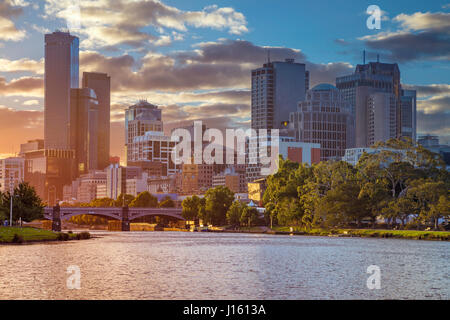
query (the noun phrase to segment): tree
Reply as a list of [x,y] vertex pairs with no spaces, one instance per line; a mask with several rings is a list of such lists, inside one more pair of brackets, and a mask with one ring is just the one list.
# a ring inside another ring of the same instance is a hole
[[98,208],[107,207],[113,207],[115,206],[115,202],[113,199],[109,198],[99,198],[101,199],[96,199],[92,200],[89,206],[94,207],[100,207]]
[[163,200],[159,203],[159,207],[164,208],[173,208],[175,207],[175,203],[172,199],[171,197],[167,196],[162,199]]
[[182,201],[182,215],[185,219],[190,221],[197,220],[199,217],[199,213],[201,202],[199,197],[194,195],[193,197],[188,197]]
[[151,195],[148,191],[143,191],[145,192],[140,193],[136,198],[132,199],[129,205],[130,207],[147,208],[154,208],[158,207],[158,200],[155,196]]
[[[34,188],[27,183],[23,182],[18,185],[14,190],[13,207],[13,221],[17,221],[20,217],[24,221],[29,222],[34,220],[43,218],[43,210],[44,206],[41,200],[36,193]],[[8,192],[3,194],[2,198],[3,198],[1,211],[3,212],[3,216],[9,217],[9,211],[11,198],[11,194]]]
[[222,225],[226,223],[226,214],[232,204],[234,200],[234,193],[228,188],[223,186],[219,186],[208,190],[205,195],[205,213],[202,218],[206,223],[210,223],[214,225]]
[[122,192],[117,199],[118,200],[115,200],[114,206],[117,207],[130,206],[131,202],[134,200],[134,196],[127,194],[124,195]]
[[238,226],[239,225],[243,210],[247,207],[247,205],[239,201],[234,201],[227,212],[226,216],[227,220],[227,223],[234,226]]
[[409,191],[409,195],[414,198],[417,202],[418,209],[420,213],[420,217],[425,221],[429,221],[433,223],[435,229],[438,229],[439,219],[444,218],[446,210],[442,210],[442,204],[448,203],[449,191],[449,185],[443,181],[434,181],[431,179],[419,179],[414,181],[413,181],[411,189]]
[[6,210],[7,210],[5,206],[4,201],[6,195],[4,194],[0,191],[0,221],[7,219]]
[[259,216],[257,211],[256,208],[255,208],[247,206],[243,208],[241,217],[240,219],[241,225],[247,225],[247,227],[250,227],[258,220]]
[[398,219],[401,220],[403,228],[404,228],[409,217],[414,214],[417,214],[417,204],[411,198],[407,197],[402,197],[398,199],[390,201],[387,206],[382,209],[383,215],[394,220],[394,221]]

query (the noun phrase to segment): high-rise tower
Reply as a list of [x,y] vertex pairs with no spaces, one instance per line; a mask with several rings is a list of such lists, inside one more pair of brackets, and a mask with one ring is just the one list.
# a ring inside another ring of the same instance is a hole
[[45,75],[44,79],[45,87],[44,120],[44,137],[46,149],[55,149],[66,150],[70,149],[70,118],[71,114],[70,109],[70,89],[79,87],[79,39],[67,32],[61,32],[57,31],[53,33],[45,35]]

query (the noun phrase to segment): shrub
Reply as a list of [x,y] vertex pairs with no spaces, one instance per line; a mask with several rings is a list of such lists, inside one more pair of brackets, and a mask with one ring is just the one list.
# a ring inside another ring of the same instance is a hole
[[63,233],[59,233],[57,237],[57,240],[60,241],[65,241],[69,240],[69,234]]
[[17,243],[19,244],[24,242],[24,241],[23,237],[17,234],[14,234],[12,241],[13,243]]
[[79,240],[90,239],[90,233],[88,232],[83,232],[79,233],[76,236],[78,241]]

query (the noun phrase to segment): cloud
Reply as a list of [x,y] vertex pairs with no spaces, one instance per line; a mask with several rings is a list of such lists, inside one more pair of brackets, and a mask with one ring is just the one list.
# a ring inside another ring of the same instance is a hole
[[32,139],[41,138],[43,137],[43,112],[39,111],[19,111],[0,106],[0,136],[2,137],[0,140],[0,149],[3,152],[18,152],[20,144]]
[[2,59],[0,57],[0,72],[29,72],[33,73],[37,75],[44,75],[44,58],[40,59],[39,61],[26,58],[16,60]]
[[4,77],[0,77],[0,94],[6,96],[24,96],[43,97],[43,88],[44,82],[42,78],[32,77],[23,77],[12,80],[8,83]]
[[[123,45],[128,45],[136,47],[152,45],[166,45],[170,42],[167,35],[160,37],[153,35],[149,27],[157,30],[166,29],[183,33],[188,31],[188,27],[201,28],[207,28],[225,31],[231,34],[237,35],[248,32],[246,19],[244,15],[229,7],[208,6],[199,11],[184,11],[165,4],[158,0],[105,0],[97,2],[81,1],[79,7],[81,15],[78,22],[81,26],[79,32],[87,38],[80,44],[84,48],[94,48]],[[45,10],[47,18],[55,16],[72,23],[74,14],[71,0],[46,0]],[[180,39],[172,34],[170,41]]]
[[19,16],[23,13],[22,7],[27,5],[27,3],[23,1],[5,0],[0,1],[0,40],[7,41],[19,41],[25,38],[26,34],[25,30],[19,30],[14,23],[13,19]]
[[434,95],[444,95],[442,94],[450,95],[450,85],[448,84],[436,84],[424,85],[420,85],[402,84],[402,88],[405,89],[412,90],[416,90],[417,92],[417,96],[420,97],[428,97]]
[[403,14],[398,15],[392,20],[400,24],[400,29],[394,32],[381,32],[377,34],[362,37],[358,40],[363,40],[368,47],[376,50],[385,51],[391,59],[401,62],[417,60],[441,60],[446,61],[450,60],[450,13],[445,13],[439,12],[435,13],[425,12],[427,13],[417,12],[411,15]]

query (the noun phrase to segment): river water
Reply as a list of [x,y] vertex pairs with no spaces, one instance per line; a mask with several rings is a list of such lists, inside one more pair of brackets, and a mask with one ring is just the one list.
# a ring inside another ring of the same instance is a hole
[[[0,246],[0,299],[229,299],[450,299],[450,242],[442,242],[388,239],[342,238],[237,234],[164,232],[133,232],[123,233],[93,232],[97,237],[90,240],[15,246]],[[366,283],[371,274],[366,273],[370,265],[379,266],[381,289],[369,290]],[[80,269],[80,289],[68,289],[67,283],[76,284],[73,280],[76,275],[67,271],[71,265]]]

